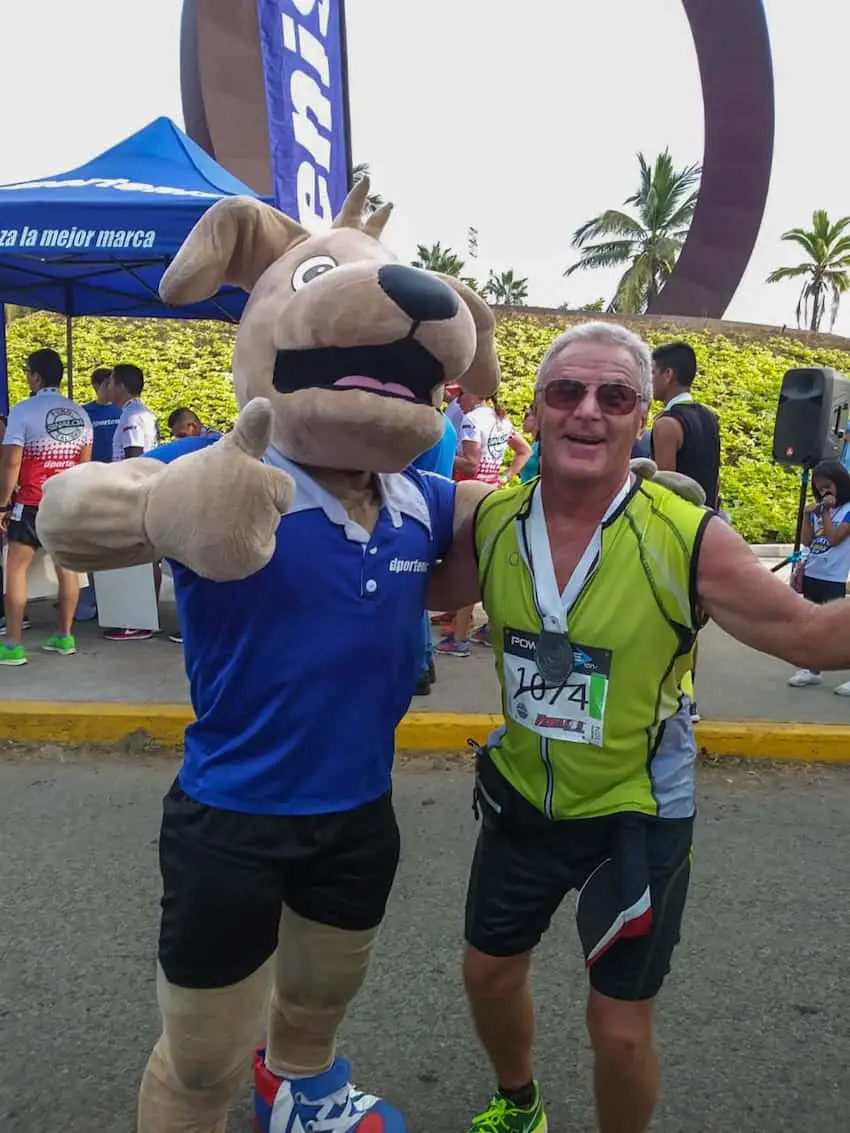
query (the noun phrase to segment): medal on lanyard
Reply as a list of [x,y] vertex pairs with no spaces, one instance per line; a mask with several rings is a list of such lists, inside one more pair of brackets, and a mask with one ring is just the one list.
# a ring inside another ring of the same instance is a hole
[[547,686],[566,684],[574,669],[574,653],[566,630],[566,612],[571,608],[601,552],[603,525],[619,507],[628,494],[631,481],[630,476],[609,507],[574,571],[562,595],[558,591],[542,502],[541,486],[537,484],[528,521],[530,533],[531,570],[537,605],[544,625],[538,636],[535,648],[535,660],[539,673]]
[[573,672],[574,666],[574,656],[571,644],[565,632],[555,632],[545,629],[539,634],[535,648],[535,660],[540,674],[547,686],[565,684]]

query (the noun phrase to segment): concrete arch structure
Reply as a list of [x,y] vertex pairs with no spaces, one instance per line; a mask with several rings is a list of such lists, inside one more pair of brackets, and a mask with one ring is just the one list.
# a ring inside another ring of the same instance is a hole
[[[771,179],[775,128],[775,100],[771,46],[763,0],[682,0],[690,25],[699,62],[704,104],[705,136],[702,185],[691,229],[674,271],[650,309],[651,314],[721,319],[735,294],[749,262],[761,226]],[[262,195],[272,195],[268,129],[256,0],[184,0],[181,33],[181,89],[186,132],[226,169]]]

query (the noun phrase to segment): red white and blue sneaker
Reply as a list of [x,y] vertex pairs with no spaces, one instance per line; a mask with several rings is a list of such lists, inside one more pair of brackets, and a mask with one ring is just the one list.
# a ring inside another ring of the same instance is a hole
[[332,1066],[320,1075],[292,1080],[275,1076],[265,1065],[265,1049],[261,1048],[255,1053],[254,1066],[255,1127],[258,1133],[372,1133],[407,1133],[407,1125],[400,1111],[382,1099],[359,1091],[349,1081],[350,1063],[337,1057]]

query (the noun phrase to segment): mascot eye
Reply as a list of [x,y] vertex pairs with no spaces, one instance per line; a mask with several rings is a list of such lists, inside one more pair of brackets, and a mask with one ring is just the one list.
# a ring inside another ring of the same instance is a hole
[[327,255],[319,255],[307,259],[298,266],[293,274],[292,281],[292,287],[296,291],[337,266],[337,262],[331,257]]

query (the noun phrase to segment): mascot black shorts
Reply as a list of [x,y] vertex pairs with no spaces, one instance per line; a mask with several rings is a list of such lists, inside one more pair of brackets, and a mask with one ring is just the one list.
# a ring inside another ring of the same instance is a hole
[[365,931],[382,922],[398,864],[400,839],[390,793],[351,812],[313,816],[260,816],[215,809],[192,800],[175,781],[165,798],[159,846],[163,888],[159,959],[168,981],[187,988],[220,988],[243,980],[265,962],[276,949],[282,903],[306,919],[350,931]]
[[[466,942],[484,954],[496,957],[519,956],[537,946],[566,895],[581,886],[608,855],[617,820],[616,816],[554,823],[534,808],[486,761],[486,788],[503,809],[499,815],[480,798],[482,823],[469,881],[466,911]],[[693,819],[652,819],[647,828],[648,878],[653,906],[653,926],[649,935],[619,940],[590,967],[590,984],[603,995],[622,1000],[641,1000],[656,997],[668,973],[674,949],[678,943],[689,884],[693,827]]]

